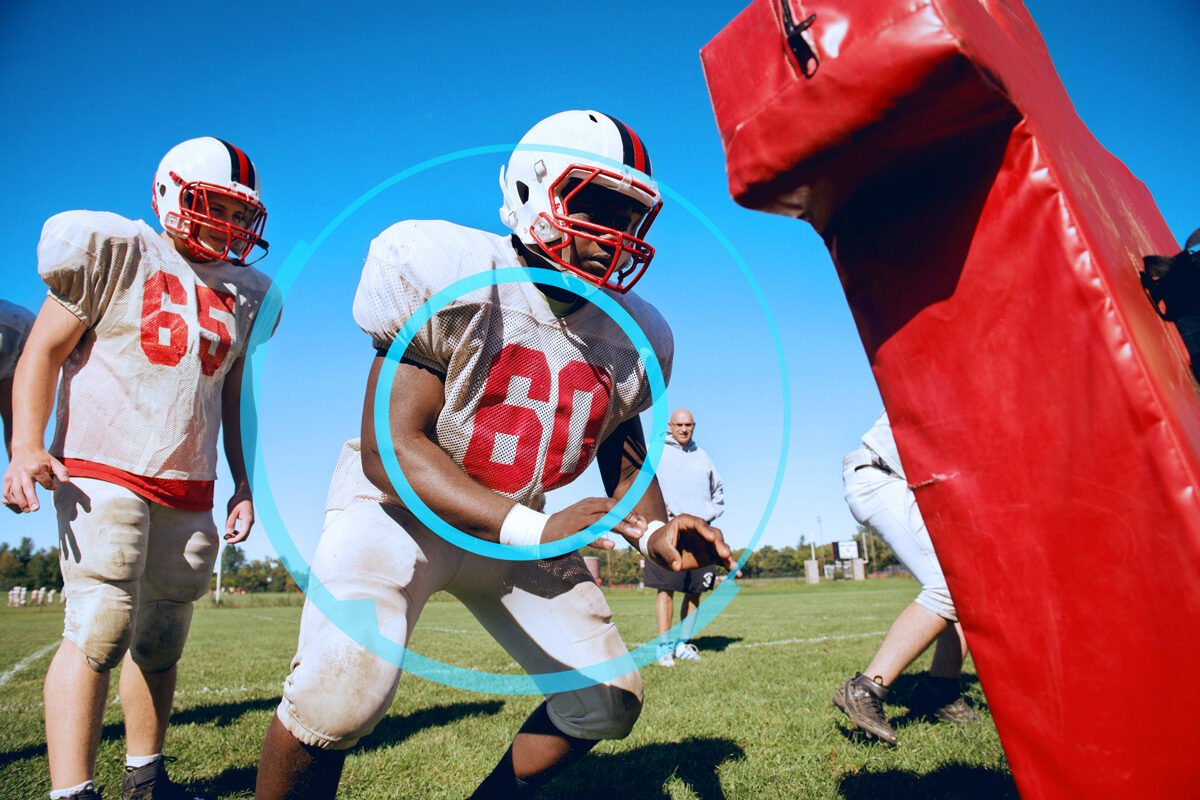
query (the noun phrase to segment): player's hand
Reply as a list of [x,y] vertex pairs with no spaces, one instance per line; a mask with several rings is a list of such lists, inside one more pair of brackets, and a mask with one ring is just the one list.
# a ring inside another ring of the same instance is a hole
[[[587,498],[551,515],[542,533],[542,543],[556,541],[570,536],[590,526],[600,519],[617,504],[614,498]],[[645,532],[647,524],[641,515],[631,512],[612,530],[628,539],[635,541]],[[593,547],[609,550],[615,547],[614,543],[606,538],[602,537],[591,543]]]
[[12,458],[3,480],[3,499],[6,506],[18,513],[37,511],[40,507],[36,492],[35,484],[39,484],[48,490],[54,490],[62,483],[68,482],[70,478],[69,470],[58,460],[51,456],[44,448],[28,449],[15,447]]
[[253,504],[248,487],[243,486],[238,489],[228,502],[228,513],[224,538],[230,544],[240,543],[248,538],[255,516]]
[[720,530],[709,525],[699,517],[687,514],[681,514],[653,532],[647,546],[650,556],[663,566],[676,572],[688,570],[713,564],[723,566],[732,571],[736,568],[736,561]]

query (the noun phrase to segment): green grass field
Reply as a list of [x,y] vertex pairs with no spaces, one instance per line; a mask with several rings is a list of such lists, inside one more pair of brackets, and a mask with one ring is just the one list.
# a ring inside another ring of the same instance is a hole
[[[647,704],[628,739],[601,743],[587,759],[549,785],[541,796],[558,800],[662,799],[937,798],[1017,798],[1015,787],[971,663],[964,674],[967,696],[984,720],[963,728],[915,719],[902,702],[917,670],[928,667],[927,653],[897,683],[888,712],[900,735],[900,747],[890,748],[862,739],[829,703],[835,686],[868,662],[889,624],[919,590],[910,578],[806,585],[790,581],[748,585],[695,640],[703,660],[665,669],[653,665],[642,670]],[[178,757],[171,774],[206,798],[251,798],[260,746],[296,643],[300,612],[294,598],[241,597],[217,609],[206,603],[198,607],[181,670],[167,753]],[[465,798],[490,770],[539,698],[474,694],[405,675],[390,714],[349,756],[339,798]],[[0,798],[45,798],[48,785],[43,726],[42,679],[61,631],[62,611],[60,607],[0,610]],[[414,634],[413,650],[448,663],[491,671],[511,671],[511,661],[456,601],[429,603]],[[637,646],[655,635],[652,590],[608,591],[615,618],[628,645]],[[114,679],[99,754],[96,782],[118,797],[124,744],[121,710]]]

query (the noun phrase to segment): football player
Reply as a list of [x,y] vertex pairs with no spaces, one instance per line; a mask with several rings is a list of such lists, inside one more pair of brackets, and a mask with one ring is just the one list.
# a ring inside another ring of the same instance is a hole
[[[270,286],[269,278],[246,264],[255,247],[267,250],[261,236],[266,214],[254,165],[241,150],[216,137],[185,141],[166,153],[153,179],[153,206],[164,231],[107,212],[67,211],[48,219],[38,246],[38,272],[49,287],[15,374],[13,456],[3,482],[4,501],[19,512],[39,509],[36,484],[51,490],[58,519],[66,603],[64,635],[44,682],[51,797],[97,798],[92,780],[110,671],[121,662],[119,691],[125,715],[128,752],[122,798],[176,797],[179,791],[166,774],[162,752],[177,672],[195,601],[207,591],[220,542],[212,512],[219,429],[224,426],[224,448],[235,485],[225,524],[225,540],[238,543],[247,537],[255,516],[241,450],[239,403],[245,348]],[[57,427],[48,452],[43,439],[58,383]]]
[[11,405],[12,381],[16,366],[35,318],[33,314],[19,305],[0,299],[0,420],[3,426],[4,443],[7,455],[11,460],[12,416]]
[[[405,221],[388,229],[372,242],[354,303],[354,317],[377,348],[364,403],[361,438],[344,446],[330,489],[325,527],[311,564],[311,574],[339,600],[371,599],[382,635],[405,645],[427,598],[442,588],[456,596],[525,670],[534,675],[586,667],[627,653],[602,594],[578,552],[538,561],[497,560],[461,549],[428,528],[403,504],[380,455],[391,447],[411,490],[446,523],[482,540],[504,544],[548,543],[573,535],[599,520],[633,484],[647,451],[637,414],[653,403],[643,358],[617,323],[592,303],[564,288],[561,271],[577,275],[625,308],[648,338],[664,377],[670,372],[674,343],[662,315],[629,291],[655,253],[644,237],[662,203],[644,145],[624,123],[597,111],[568,111],[551,116],[530,129],[501,172],[503,236],[439,221]],[[310,601],[304,608],[298,649],[264,745],[256,786],[258,799],[334,797],[347,749],[372,731],[391,706],[401,668],[370,652],[336,626]],[[601,740],[626,736],[641,711],[641,685],[637,670],[587,688],[549,694],[522,726],[507,752],[474,793],[476,798],[526,796]],[[657,562],[678,570],[712,562],[734,563],[719,531],[686,514],[668,522],[659,486],[653,483],[615,530]],[[407,319],[438,291],[463,278],[521,265],[544,273],[546,282],[501,283],[466,292],[435,313],[406,346],[389,387],[390,430],[374,430],[374,397],[389,348]],[[610,498],[588,498],[554,514],[542,513],[545,491],[569,483],[596,459]],[[594,155],[567,155],[553,148],[571,148]]]

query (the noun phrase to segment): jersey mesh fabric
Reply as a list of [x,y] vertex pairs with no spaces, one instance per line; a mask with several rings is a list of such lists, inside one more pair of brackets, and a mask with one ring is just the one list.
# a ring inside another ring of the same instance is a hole
[[360,440],[356,438],[346,442],[340,452],[327,495],[325,512],[344,510],[354,501],[365,501],[384,502],[388,500],[387,495],[376,487],[366,478],[361,465]]
[[[529,282],[492,285],[464,294],[441,309],[413,338],[404,355],[444,375],[446,400],[436,426],[436,443],[481,484],[540,511],[546,490],[568,483],[593,461],[598,444],[623,422],[651,406],[652,398],[643,358],[616,322],[592,303],[563,319],[553,316],[542,294]],[[409,221],[392,226],[373,242],[354,303],[354,317],[378,349],[387,347],[410,316],[437,291],[471,274],[521,265],[508,238],[440,221]],[[657,311],[633,294],[610,295],[628,311],[652,345],[665,379],[669,379],[673,347],[669,328]]]
[[35,317],[31,312],[16,304],[0,299],[0,380],[12,377],[18,360],[33,324]]
[[38,270],[53,297],[89,327],[65,362],[57,400],[56,430],[50,454],[107,465],[136,475],[175,480],[210,481],[216,478],[216,441],[220,425],[221,389],[226,372],[245,348],[256,313],[270,287],[269,279],[259,271],[222,262],[192,263],[179,256],[173,247],[145,224],[105,212],[71,211],[49,218],[38,246]]

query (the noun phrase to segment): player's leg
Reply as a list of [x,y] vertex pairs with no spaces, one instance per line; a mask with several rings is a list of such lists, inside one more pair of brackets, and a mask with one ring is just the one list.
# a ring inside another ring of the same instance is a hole
[[[399,664],[374,654],[340,628],[362,618],[339,604],[351,600],[373,601],[379,629],[358,631],[360,638],[370,636],[383,646],[406,644],[425,601],[447,581],[461,554],[434,534],[420,529],[407,511],[362,501],[329,516],[311,564],[309,597],[303,610],[298,648],[285,683],[281,701],[264,741],[256,785],[257,800],[281,800],[285,798],[333,798],[348,749],[373,730],[391,705],[401,672]],[[339,609],[332,620],[312,601],[317,594],[334,598],[325,608]]]
[[843,474],[846,500],[855,519],[869,527],[882,538],[922,585],[922,592],[895,620],[865,671],[850,678],[835,693],[833,702],[847,714],[856,726],[886,741],[895,743],[896,736],[882,709],[891,685],[903,670],[957,620],[941,569],[912,492],[902,478],[872,466],[858,469],[848,460]]
[[333,798],[336,794],[347,751],[327,749],[305,744],[290,733],[277,714],[272,718],[263,746],[257,775],[255,796],[256,800],[303,800],[307,798]]
[[957,635],[954,631],[957,616],[931,540],[916,503],[915,497],[903,479],[882,474],[873,468],[853,473],[866,483],[852,507],[852,512],[864,514],[862,521],[880,535],[900,560],[921,584],[921,592],[894,622],[865,673],[878,684],[889,686],[917,656],[944,634],[949,634],[957,644]]
[[[683,595],[680,608],[681,624],[680,635],[674,651],[674,658],[689,661],[699,660],[700,656],[696,647],[689,642],[693,635],[696,618],[694,614],[698,607],[700,598],[699,591],[689,591]],[[704,570],[702,569],[689,572],[698,572]]]
[[938,637],[930,670],[920,676],[909,698],[909,706],[914,712],[957,724],[964,724],[977,720],[978,716],[970,707],[961,693],[960,678],[962,666],[968,648],[960,624],[956,623],[950,626]]
[[891,625],[880,647],[875,654],[863,674],[882,686],[890,686],[909,664],[945,632],[954,633],[953,624],[914,601],[908,605]]
[[551,694],[528,718],[499,764],[473,795],[476,799],[527,796],[586,753],[600,740],[627,736],[641,711],[641,680],[614,624],[606,601],[578,553],[559,558],[532,562],[497,562],[472,555],[464,560],[464,568],[447,588],[456,595],[516,661],[531,675],[583,668],[615,659],[627,659],[627,672],[602,683],[574,691]]
[[931,676],[942,678],[959,679],[967,651],[966,643],[961,624],[956,622],[941,633],[936,640],[934,654],[929,672]]
[[525,721],[515,737],[514,741],[493,770],[470,796],[469,800],[512,800],[531,796],[554,776],[587,754],[599,741],[566,735],[553,724],[547,710],[547,703],[543,702]]
[[220,547],[217,529],[211,511],[185,511],[150,503],[150,526],[145,569],[141,579],[134,637],[121,669],[119,689],[125,714],[127,753],[124,781],[126,795],[136,791],[173,791],[162,754],[174,697],[179,661],[187,639],[195,601],[207,592]]
[[67,599],[65,612],[63,641],[47,673],[44,691],[47,745],[52,789],[61,790],[92,780],[111,668],[121,662],[133,635],[133,617],[145,558],[149,521],[148,503],[132,492],[103,481],[77,477],[53,492],[60,536],[60,562]]
[[93,777],[109,683],[109,670],[95,671],[80,649],[70,641],[64,638],[47,671],[44,688],[46,734],[52,790],[61,790],[81,785]]
[[[660,638],[669,631],[672,624],[674,612],[674,591],[660,588],[656,593],[655,606],[656,621]],[[656,662],[659,666],[673,666],[675,645],[674,640],[666,640],[659,643]]]
[[666,633],[670,628],[672,624],[674,612],[673,597],[674,599],[674,592],[669,590],[659,589],[656,594],[655,606],[657,627],[660,636]]
[[161,754],[172,705],[177,676],[177,665],[173,664],[165,670],[148,673],[137,666],[128,652],[123,662],[119,678],[119,692],[125,716],[127,746],[127,756],[144,757]]

